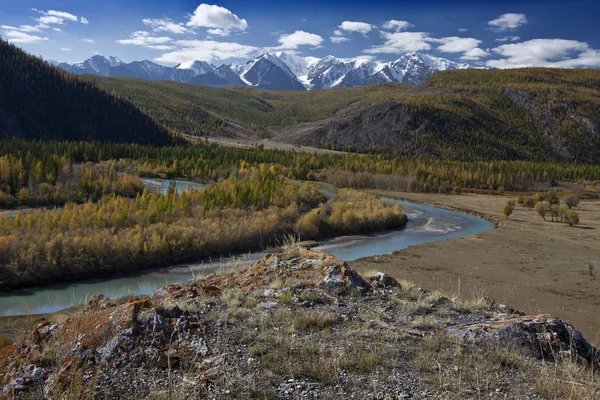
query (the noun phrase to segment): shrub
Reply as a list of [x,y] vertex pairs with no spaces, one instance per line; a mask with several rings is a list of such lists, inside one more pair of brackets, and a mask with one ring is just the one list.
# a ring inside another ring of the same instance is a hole
[[513,207],[509,204],[511,203],[507,203],[504,207],[502,212],[506,217],[507,220],[509,217],[513,212]]
[[559,204],[560,201],[559,200],[557,193],[553,190],[549,190],[543,195],[543,199],[553,205]]
[[563,200],[566,206],[570,209],[578,206],[579,202],[580,201],[578,197],[572,196],[568,196]]
[[547,214],[550,210],[550,203],[549,203],[545,201],[539,201],[535,206],[535,210],[537,214],[541,216],[544,220],[546,220],[545,218]]
[[573,226],[579,224],[580,221],[578,212],[571,211],[567,213],[566,222],[570,225],[568,226]]

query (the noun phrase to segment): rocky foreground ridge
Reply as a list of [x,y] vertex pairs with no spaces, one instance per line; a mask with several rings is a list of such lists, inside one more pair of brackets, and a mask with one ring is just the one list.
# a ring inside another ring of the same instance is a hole
[[113,300],[100,296],[87,303],[79,312],[62,321],[44,320],[15,344],[0,349],[0,398],[148,398],[155,399],[210,398],[369,398],[377,399],[448,398],[560,398],[561,390],[591,399],[599,395],[598,386],[586,383],[598,367],[598,351],[564,320],[547,315],[527,316],[488,298],[469,304],[399,282],[383,273],[359,274],[341,260],[329,254],[291,246],[279,254],[268,255],[246,271],[206,277],[162,288],[150,296]]

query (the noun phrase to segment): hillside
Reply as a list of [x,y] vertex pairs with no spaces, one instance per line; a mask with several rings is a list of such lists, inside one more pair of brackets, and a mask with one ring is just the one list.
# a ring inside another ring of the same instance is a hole
[[455,159],[557,160],[596,163],[600,162],[600,70],[523,69],[519,70],[463,70],[440,72],[407,91],[396,101],[365,102],[364,106],[319,123],[278,130],[278,137],[290,142],[311,145],[366,148],[370,145],[392,147],[410,152]]
[[486,297],[470,304],[403,283],[381,272],[360,275],[344,262],[326,253],[289,246],[280,254],[269,254],[249,269],[220,275],[216,274],[159,289],[151,295],[113,300],[101,295],[80,307],[38,321],[12,345],[0,347],[0,365],[5,374],[0,379],[0,398],[72,398],[175,399],[220,398],[236,399],[359,398],[471,399],[490,398],[596,398],[599,389],[593,373],[598,367],[598,350],[589,344],[575,328],[558,318],[547,315],[526,315]]
[[217,136],[255,133],[261,136],[273,136],[274,140],[292,144],[339,149],[386,151],[391,150],[457,160],[522,160],[600,163],[600,70],[566,70],[537,68],[513,70],[460,70],[439,72],[416,86],[393,83],[346,89],[317,90],[306,92],[277,92],[248,88],[207,88],[169,82],[151,82],[132,79],[91,77],[87,79],[128,99],[164,126],[180,133]]
[[161,124],[179,133],[203,136],[232,135],[241,130],[235,125],[239,124],[253,132],[265,135],[269,126],[290,126],[298,123],[317,121],[331,117],[351,104],[368,99],[376,102],[378,98],[396,98],[411,86],[406,84],[394,83],[347,89],[334,89],[305,92],[291,91],[270,91],[246,87],[232,88],[217,88],[162,81],[154,81],[126,78],[107,78],[88,75],[85,79],[98,85],[109,92],[115,93],[129,100]]
[[97,140],[154,144],[166,144],[171,141],[167,131],[130,103],[109,94],[88,83],[25,53],[16,47],[0,40],[0,136],[7,137],[17,136],[28,139]]

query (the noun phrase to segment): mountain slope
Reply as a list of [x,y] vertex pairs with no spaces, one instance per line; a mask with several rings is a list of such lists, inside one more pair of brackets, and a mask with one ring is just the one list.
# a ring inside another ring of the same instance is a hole
[[29,139],[104,140],[108,141],[165,144],[171,142],[167,131],[159,126],[130,103],[114,97],[92,85],[25,53],[15,46],[0,40],[0,135],[6,137],[17,136]]
[[439,157],[465,160],[484,159],[557,160],[571,162],[600,163],[600,70],[562,70],[537,68],[516,70],[460,70],[440,72],[408,90],[392,102],[382,98],[379,102],[357,107],[326,121],[278,130],[278,137],[287,142],[306,145],[364,149],[371,147],[387,148]]
[[521,69],[517,70],[452,70],[436,73],[417,86],[395,83],[325,90],[275,92],[246,87],[218,89],[166,82],[88,77],[109,92],[115,92],[131,101],[164,126],[176,132],[195,135],[235,135],[234,126],[240,126],[261,136],[271,135],[273,140],[290,144],[358,151],[398,151],[456,160],[525,160],[600,163],[600,70]]

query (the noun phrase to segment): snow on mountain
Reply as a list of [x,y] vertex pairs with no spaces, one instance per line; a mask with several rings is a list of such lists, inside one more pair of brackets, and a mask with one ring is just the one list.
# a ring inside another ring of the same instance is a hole
[[287,65],[274,54],[270,53],[265,53],[245,65],[246,66],[242,69],[243,73],[240,77],[252,86],[270,90],[304,90],[306,89]]
[[205,74],[213,71],[217,68],[213,65],[203,61],[186,61],[188,62],[181,63],[175,67],[175,69],[184,70],[189,70],[193,72],[196,76]]
[[167,67],[148,61],[134,62],[127,64],[115,57],[106,57],[97,55],[81,63],[54,63],[71,73],[80,74],[95,74],[109,77],[122,76],[153,80],[167,80],[185,83],[214,86],[236,86],[247,85],[272,90],[301,90],[324,89],[343,87],[352,87],[387,82],[400,82],[416,84],[438,71],[471,68],[468,64],[460,63],[429,55],[412,52],[403,54],[395,61],[384,63],[375,61],[368,57],[361,57],[346,59],[329,56],[323,58],[305,57],[283,52],[265,53],[243,64],[224,65],[217,67],[204,61],[188,61],[173,67]]
[[303,57],[283,52],[279,52],[274,55],[284,63],[301,83],[308,89],[310,88],[310,83],[308,79],[308,75],[311,67],[320,61],[320,59],[315,57]]

